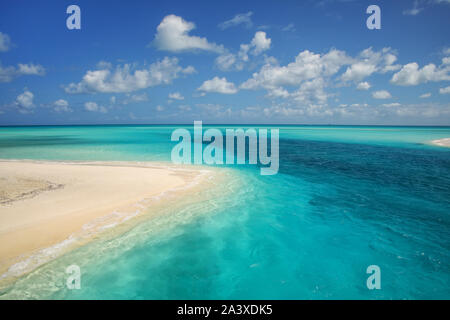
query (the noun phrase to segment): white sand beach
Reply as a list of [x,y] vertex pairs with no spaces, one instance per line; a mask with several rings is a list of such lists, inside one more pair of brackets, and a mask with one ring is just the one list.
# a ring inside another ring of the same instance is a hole
[[440,139],[431,141],[432,144],[439,146],[446,147],[450,147],[450,138],[442,138],[444,139]]
[[204,183],[205,169],[180,167],[162,164],[146,163],[74,163],[0,160],[0,275],[4,274],[12,265],[41,250],[69,240],[73,235],[86,230],[89,225],[103,217],[110,217],[89,231],[93,232],[123,220],[126,216],[117,213],[136,213],[139,201],[155,197],[165,202],[163,195],[169,191],[178,192],[176,196],[183,197],[195,191],[196,181]]

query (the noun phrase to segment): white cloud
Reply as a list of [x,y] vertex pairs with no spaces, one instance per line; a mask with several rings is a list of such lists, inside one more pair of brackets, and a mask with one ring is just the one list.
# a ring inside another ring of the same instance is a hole
[[376,99],[388,99],[392,97],[390,93],[388,91],[384,90],[379,90],[381,91],[376,91],[372,93],[372,97]]
[[298,54],[294,61],[285,66],[281,66],[270,64],[266,64],[248,80],[241,84],[241,88],[246,89],[253,89],[264,88],[270,91],[277,90],[284,86],[299,86],[302,82],[316,79],[317,78],[327,78],[337,73],[342,66],[349,63],[352,60],[342,51],[331,49],[328,53],[321,55],[306,50]]
[[236,63],[237,59],[235,54],[230,53],[226,53],[217,57],[215,61],[216,64],[219,68],[220,69],[225,71],[231,69],[232,66]]
[[397,58],[394,52],[391,48],[384,48],[377,52],[372,50],[372,48],[368,48],[363,50],[355,60],[352,65],[348,67],[341,77],[344,82],[351,81],[360,81],[376,72],[383,73],[394,71],[400,68],[400,65],[395,65]]
[[238,14],[231,19],[221,23],[217,26],[221,29],[224,30],[228,28],[243,24],[248,28],[252,27],[253,23],[252,24],[251,16],[253,15],[252,11],[244,14]]
[[294,101],[301,102],[299,103],[311,105],[316,104],[323,105],[326,103],[328,96],[324,91],[325,85],[325,80],[322,78],[317,78],[312,80],[303,82],[300,86],[299,89],[290,94]]
[[402,105],[399,103],[390,103],[388,104],[382,104],[381,106],[390,108],[394,107],[398,107]]
[[419,96],[421,98],[429,98],[431,95],[431,93],[425,93]]
[[254,36],[254,37],[251,42],[251,45],[253,48],[252,54],[257,55],[269,49],[271,44],[271,39],[266,37],[266,33],[262,31],[257,31]]
[[189,66],[185,68],[182,71],[183,74],[193,74],[197,72],[195,68],[193,66]]
[[442,94],[449,94],[450,92],[450,86],[444,88],[440,88],[439,90],[439,93]]
[[146,93],[138,94],[134,94],[132,95],[128,93],[127,92],[126,97],[121,103],[124,105],[125,105],[136,102],[141,102],[148,101],[148,97]]
[[29,64],[24,64],[18,63],[17,67],[11,66],[3,67],[0,63],[0,82],[10,82],[16,78],[25,75],[36,75],[41,76],[45,75],[45,68],[40,65],[35,65],[31,63]]
[[244,68],[244,64],[249,61],[249,53],[256,56],[267,50],[269,50],[271,45],[271,39],[267,38],[267,34],[262,31],[257,31],[249,44],[241,44],[239,52],[237,54],[225,52],[221,55],[217,57],[215,62],[220,70],[227,71],[233,68],[237,70],[241,70]]
[[70,112],[74,111],[69,107],[69,103],[66,100],[62,99],[58,99],[60,100],[56,100],[53,104],[54,106],[54,110],[57,112]]
[[45,70],[42,66],[38,65],[28,64],[18,64],[18,73],[22,75],[43,75],[45,74]]
[[273,98],[287,98],[291,95],[290,94],[287,90],[282,87],[279,87],[271,89],[270,90],[267,96]]
[[85,110],[92,112],[96,112],[107,113],[107,109],[105,107],[101,106],[94,102],[86,102],[84,105]]
[[163,60],[151,64],[148,68],[144,69],[133,70],[133,68],[129,63],[122,66],[118,65],[114,71],[107,69],[96,70],[87,72],[79,83],[72,83],[65,87],[66,93],[75,93],[96,92],[109,93],[130,92],[158,85],[171,83],[174,79],[178,78],[180,73],[185,74],[192,73],[193,67],[182,68],[178,63],[178,59],[165,57]]
[[5,52],[9,50],[11,45],[10,38],[7,34],[0,32],[0,52]]
[[[391,48],[384,48],[376,52],[371,48],[367,48],[356,57],[349,56],[343,51],[332,49],[327,53],[319,54],[306,50],[298,54],[295,61],[283,66],[279,65],[277,61],[265,63],[258,72],[253,73],[252,77],[240,85],[240,89],[264,89],[268,91],[266,97],[273,99],[282,99],[283,106],[278,109],[284,111],[297,109],[302,110],[304,115],[313,116],[326,115],[334,112],[341,115],[344,113],[348,115],[349,110],[334,110],[332,106],[328,106],[328,100],[336,94],[328,91],[327,88],[345,85],[347,81],[355,81],[357,90],[367,90],[371,88],[371,84],[363,79],[375,73],[385,73],[402,67],[395,64],[397,57]],[[391,97],[388,91],[375,92],[373,97],[384,98]],[[341,72],[344,66],[348,67]],[[293,114],[299,115],[300,111]],[[358,104],[359,108],[363,104]],[[353,104],[352,108],[357,107]]]
[[353,103],[355,104],[351,104],[350,107],[355,108],[368,107],[368,104],[366,103]]
[[30,113],[34,107],[33,98],[34,100],[34,94],[28,90],[26,88],[23,93],[17,96],[15,103],[15,105],[19,108],[19,112],[24,113]]
[[160,105],[159,104],[156,108],[156,111],[160,112],[164,110],[164,107]]
[[234,84],[235,83],[228,82],[225,77],[221,78],[220,78],[216,76],[213,79],[205,81],[197,90],[207,92],[213,92],[225,94],[234,94],[238,91]]
[[168,99],[179,100],[184,100],[184,97],[178,92],[174,92],[176,93],[170,93],[168,97],[170,98]]
[[189,32],[195,29],[195,24],[185,20],[181,17],[172,14],[165,17],[164,18],[157,28],[157,32],[155,36],[154,43],[159,50],[163,50],[175,52],[194,50],[201,50],[219,52],[219,53],[224,51],[223,46],[220,46],[214,43],[210,43],[206,38],[202,37],[189,35]]
[[347,81],[352,81],[350,80],[358,81],[362,80],[362,79],[367,77],[374,73],[376,70],[376,66],[372,64],[368,64],[363,62],[358,62],[348,67],[344,74],[342,76],[342,80]]
[[361,82],[357,85],[357,89],[360,90],[367,90],[372,86],[367,82]]
[[403,15],[410,15],[414,16],[420,13],[424,8],[420,8],[419,5],[419,1],[417,0],[415,0],[412,8],[403,11]]
[[399,72],[395,73],[390,81],[395,85],[406,86],[412,86],[417,85],[421,83],[443,81],[450,80],[450,57],[444,57],[439,67],[431,63],[425,66],[420,69],[418,64],[415,62],[404,65]]
[[[257,89],[262,88],[268,91],[267,97],[272,98],[289,98],[288,103],[294,105],[294,108],[300,108],[307,109],[304,114],[316,114],[319,112],[325,112],[322,106],[326,105],[328,99],[330,95],[325,90],[329,83],[332,76],[338,73],[342,66],[351,64],[354,60],[347,56],[345,52],[334,49],[325,54],[316,54],[307,50],[299,53],[294,62],[290,63],[285,66],[279,66],[278,63],[267,63],[249,79],[240,85],[241,89]],[[296,87],[296,90],[289,92],[286,87]],[[286,110],[284,106],[282,110]]]

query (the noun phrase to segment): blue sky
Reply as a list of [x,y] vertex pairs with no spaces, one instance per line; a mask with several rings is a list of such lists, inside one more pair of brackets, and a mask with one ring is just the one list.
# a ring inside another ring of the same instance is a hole
[[[450,0],[431,0],[359,1],[355,0],[293,1],[77,1],[17,1],[1,1],[0,8],[0,125],[39,124],[190,123],[196,119],[208,123],[343,124],[450,125]],[[77,4],[81,10],[81,30],[69,30],[66,26],[67,6]],[[381,30],[368,30],[366,7],[375,3],[381,8]]]

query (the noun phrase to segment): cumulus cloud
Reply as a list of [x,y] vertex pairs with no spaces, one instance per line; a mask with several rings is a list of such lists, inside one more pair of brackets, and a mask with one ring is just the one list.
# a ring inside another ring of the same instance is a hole
[[92,112],[94,112],[107,113],[107,109],[104,107],[99,105],[95,102],[86,102],[84,105],[85,110]]
[[372,86],[367,82],[361,82],[357,85],[357,89],[360,90],[367,90]]
[[450,80],[450,57],[443,58],[440,66],[430,63],[421,68],[419,66],[416,62],[406,64],[402,67],[400,71],[394,74],[390,82],[396,85],[405,86],[412,86],[417,85],[422,83],[431,82],[446,81]]
[[215,62],[219,69],[225,71],[229,70],[233,68],[237,70],[242,70],[245,63],[249,61],[249,54],[256,56],[260,54],[265,51],[269,50],[271,45],[271,39],[267,37],[266,33],[262,31],[257,31],[249,44],[241,44],[239,52],[237,54],[226,52],[217,57]]
[[442,94],[450,94],[450,86],[447,87],[443,88],[441,88],[439,89],[439,93]]
[[351,81],[360,81],[376,72],[385,73],[390,71],[394,71],[400,68],[400,65],[393,64],[396,62],[397,58],[394,52],[391,48],[384,48],[378,52],[373,50],[372,48],[368,48],[363,50],[351,65],[346,70],[342,75],[341,78],[344,82]]
[[35,106],[33,102],[34,97],[33,93],[26,89],[25,89],[23,93],[17,96],[15,103],[15,105],[19,108],[19,112],[24,113],[24,114],[32,112],[32,110]]
[[181,71],[182,73],[187,75],[196,73],[197,72],[195,68],[193,66],[189,66],[185,68]]
[[64,112],[72,112],[73,110],[69,107],[69,103],[65,100],[64,99],[61,99],[57,100],[53,103],[54,107],[53,110],[59,113]]
[[210,42],[205,37],[194,36],[189,34],[195,27],[194,23],[186,21],[181,17],[172,14],[167,16],[166,16],[158,26],[156,35],[153,42],[158,49],[167,51],[176,52],[195,50],[200,50],[211,51],[220,53],[224,51],[224,47]]
[[[357,90],[367,90],[371,89],[371,84],[363,79],[375,73],[385,73],[402,68],[396,64],[397,58],[395,51],[390,48],[384,48],[378,51],[368,48],[362,51],[355,57],[349,56],[346,52],[332,48],[328,53],[319,54],[306,50],[301,52],[296,56],[294,61],[286,65],[281,65],[276,61],[269,61],[264,65],[247,80],[242,83],[239,88],[248,90],[265,89],[267,93],[266,97],[273,99],[272,103],[283,103],[278,109],[279,113],[292,113],[297,115],[301,114],[311,116],[316,116],[330,113],[329,99],[336,94],[332,92],[328,92],[328,88],[345,85],[350,81],[355,82]],[[386,99],[391,97],[388,91],[382,91],[374,93],[374,97]],[[338,114],[349,114],[349,110],[339,106],[339,110],[333,110]],[[358,104],[359,109],[365,104]],[[357,108],[354,103],[351,108]]]
[[175,93],[170,93],[168,97],[170,98],[168,99],[177,100],[184,100],[184,97],[178,92],[173,92]]
[[381,91],[376,91],[372,93],[372,97],[376,99],[388,99],[392,97],[390,93],[388,91],[384,90],[379,90]]
[[376,66],[371,64],[368,64],[363,62],[359,62],[350,66],[345,72],[342,77],[342,80],[347,81],[353,80],[355,81],[359,81],[366,77],[370,76],[370,75],[376,71]]
[[316,104],[323,105],[326,103],[328,96],[324,91],[325,85],[325,80],[322,78],[317,78],[312,80],[303,82],[298,89],[290,94],[290,95],[294,101],[299,102],[303,104],[310,105]]
[[234,94],[238,91],[234,84],[235,83],[228,82],[225,77],[221,78],[220,78],[216,76],[213,79],[205,81],[197,90],[207,92],[213,92],[225,94]]
[[21,76],[26,75],[36,75],[41,76],[45,75],[45,68],[40,65],[35,65],[31,63],[27,64],[18,63],[17,67],[13,66],[9,66],[3,67],[0,63],[0,82],[10,82],[15,79]]
[[0,32],[0,52],[5,52],[9,50],[11,45],[10,37],[7,34]]
[[265,32],[261,31],[257,31],[254,36],[254,37],[251,42],[251,47],[253,47],[253,49],[252,54],[257,55],[269,49],[271,44],[271,39],[267,37]]
[[235,54],[231,53],[227,53],[217,57],[215,62],[219,69],[224,70],[229,70],[237,61],[237,57]]
[[343,65],[348,64],[353,60],[342,51],[331,49],[328,53],[321,55],[306,50],[298,54],[294,61],[285,66],[281,66],[268,63],[263,66],[259,72],[254,73],[252,77],[240,85],[242,89],[254,89],[263,88],[277,95],[275,92],[285,92],[279,89],[285,86],[299,86],[305,81],[309,81],[317,79],[323,79],[314,83],[325,83],[322,80],[336,74]]
[[174,57],[172,58],[165,57],[163,60],[155,62],[147,68],[134,70],[130,64],[121,65],[117,66],[115,70],[104,69],[89,71],[85,74],[79,83],[72,83],[65,87],[66,93],[78,93],[95,92],[110,93],[131,92],[162,84],[169,84],[181,74],[189,74],[193,72],[193,67],[184,68],[178,65],[178,59]]
[[224,30],[231,27],[237,26],[242,24],[246,26],[248,28],[252,27],[253,25],[251,18],[252,14],[254,13],[250,11],[250,12],[243,14],[238,14],[236,15],[231,19],[221,23],[217,26],[221,29]]
[[[329,96],[325,91],[331,77],[337,73],[344,65],[348,65],[353,62],[352,58],[347,56],[345,52],[334,49],[325,54],[316,54],[307,50],[300,52],[293,62],[285,66],[280,66],[277,64],[267,63],[249,79],[240,85],[241,89],[255,89],[264,88],[268,92],[267,96],[271,98],[288,98],[297,106],[311,108],[312,113],[318,112],[318,105],[325,105]],[[286,87],[296,87],[296,90],[289,92]]]
[[425,93],[419,96],[421,98],[427,98],[431,97],[431,93]]

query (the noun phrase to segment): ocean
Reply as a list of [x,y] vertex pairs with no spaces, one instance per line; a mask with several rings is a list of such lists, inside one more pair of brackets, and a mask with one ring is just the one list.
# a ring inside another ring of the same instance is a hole
[[[100,237],[39,267],[0,292],[0,299],[19,298],[52,299],[450,299],[450,149],[428,144],[432,140],[450,137],[450,127],[315,126],[258,126],[258,128],[280,128],[279,173],[263,177],[257,165],[239,165],[217,166],[217,170],[226,170],[229,180],[206,195],[193,198],[166,208],[159,218],[144,220],[124,232],[114,236]],[[0,159],[14,159],[116,161],[170,161],[171,150],[176,143],[169,140],[174,128],[184,127],[192,131],[192,126],[147,125],[73,126],[0,127]],[[67,290],[65,268],[72,264],[80,266],[82,274],[80,290]],[[369,275],[366,271],[369,265],[378,265],[381,273],[381,290],[369,290],[366,284]],[[248,126],[221,125],[203,127],[226,128],[248,128]]]

